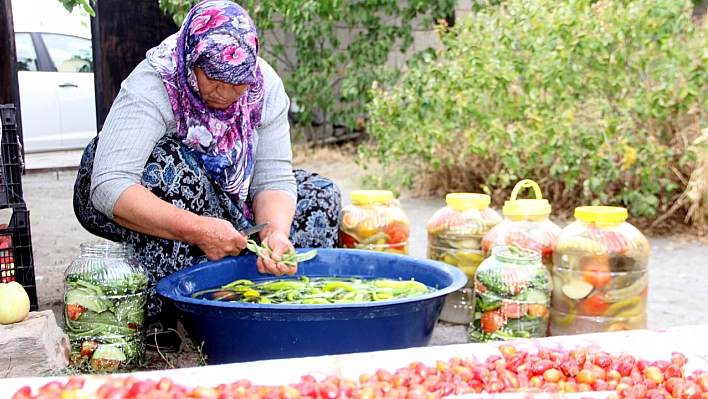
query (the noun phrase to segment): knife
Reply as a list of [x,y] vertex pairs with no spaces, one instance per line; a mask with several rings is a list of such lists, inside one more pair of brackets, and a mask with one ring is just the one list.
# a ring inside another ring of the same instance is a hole
[[240,232],[247,237],[252,235],[258,232],[264,228],[265,227],[269,225],[269,222],[265,222],[267,223],[260,224],[246,229]]

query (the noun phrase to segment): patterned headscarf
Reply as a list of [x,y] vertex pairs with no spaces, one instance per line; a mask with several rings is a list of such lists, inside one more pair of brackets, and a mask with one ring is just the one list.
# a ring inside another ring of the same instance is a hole
[[[253,22],[244,9],[235,3],[224,0],[205,0],[193,7],[178,32],[147,52],[147,60],[160,74],[167,90],[176,122],[177,131],[176,136],[201,159],[207,171],[249,218],[251,213],[245,202],[248,196],[249,178],[253,169],[253,149],[252,130],[260,122],[264,100],[263,78],[258,61],[259,40]],[[200,95],[194,68],[200,67],[206,75],[213,79],[237,85],[248,84],[248,89],[239,100],[224,110],[210,108]]]

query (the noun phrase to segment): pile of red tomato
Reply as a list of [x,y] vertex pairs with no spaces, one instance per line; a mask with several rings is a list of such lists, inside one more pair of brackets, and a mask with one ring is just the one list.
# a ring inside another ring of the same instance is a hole
[[362,374],[357,381],[332,375],[319,382],[311,375],[304,375],[298,383],[285,385],[265,386],[252,385],[247,379],[230,384],[222,384],[215,387],[185,387],[166,377],[158,381],[141,380],[131,376],[110,378],[95,392],[88,394],[82,391],[85,380],[75,377],[70,378],[67,383],[51,382],[41,387],[34,396],[29,387],[22,388],[13,395],[13,399],[43,398],[48,399],[98,398],[103,399],[143,398],[286,399],[371,399],[378,398],[401,399],[436,399],[455,394],[517,392],[559,392],[614,391],[610,398],[625,399],[643,398],[652,399],[691,399],[708,398],[708,372],[697,371],[685,376],[683,368],[687,360],[683,354],[674,352],[670,360],[651,361],[628,355],[617,356],[598,351],[591,354],[587,348],[559,351],[542,348],[536,353],[518,351],[511,345],[500,346],[501,356],[493,355],[484,361],[468,358],[454,357],[447,362],[438,361],[435,366],[427,366],[420,362],[415,362],[392,373],[381,369],[372,374]]

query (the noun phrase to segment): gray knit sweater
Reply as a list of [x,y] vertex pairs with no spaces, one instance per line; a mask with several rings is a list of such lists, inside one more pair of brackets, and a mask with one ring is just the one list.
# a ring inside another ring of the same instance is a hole
[[[96,209],[113,219],[113,208],[118,198],[129,186],[140,183],[143,170],[152,151],[158,140],[165,135],[176,134],[175,119],[163,81],[157,71],[151,67],[147,61],[142,61],[122,83],[119,93],[110,110],[101,132],[96,152],[92,176],[91,199]],[[265,98],[261,121],[253,132],[254,168],[251,176],[250,197],[254,198],[263,190],[279,190],[287,193],[296,201],[296,186],[292,168],[292,157],[288,118],[289,100],[279,76],[265,61],[259,59],[264,80]]]

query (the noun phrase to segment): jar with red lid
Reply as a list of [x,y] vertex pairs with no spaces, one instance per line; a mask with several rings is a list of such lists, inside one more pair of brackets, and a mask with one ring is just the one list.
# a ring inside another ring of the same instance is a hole
[[381,251],[391,253],[408,254],[409,250],[410,220],[402,208],[398,200],[393,198],[393,192],[386,190],[358,190],[351,193],[352,204],[343,207],[341,221],[339,228],[339,246],[343,248],[350,248]]
[[[543,263],[550,272],[553,264],[553,244],[562,228],[550,220],[551,207],[547,199],[543,199],[540,188],[537,183],[531,180],[522,180],[515,185],[509,201],[506,201],[502,209],[504,220],[488,232],[482,240],[482,246],[485,258],[490,256],[495,246],[504,246],[517,245],[523,248],[538,250],[541,254]],[[532,188],[535,194],[535,199],[517,199],[519,191],[524,188]]]
[[448,295],[439,320],[451,323],[468,325],[472,321],[475,272],[484,258],[482,250],[481,241],[485,234],[502,220],[498,212],[489,207],[491,200],[487,194],[467,193],[449,193],[446,197],[446,205],[435,212],[427,223],[428,240],[427,255],[429,259],[445,262],[460,269],[466,274],[468,281],[466,287]]
[[564,335],[646,328],[646,316],[648,285],[648,261],[650,246],[645,236],[626,220],[628,215],[626,208],[606,206],[585,206],[576,208],[574,214],[576,220],[563,229],[554,246],[554,291],[552,299],[550,331],[552,335]]

